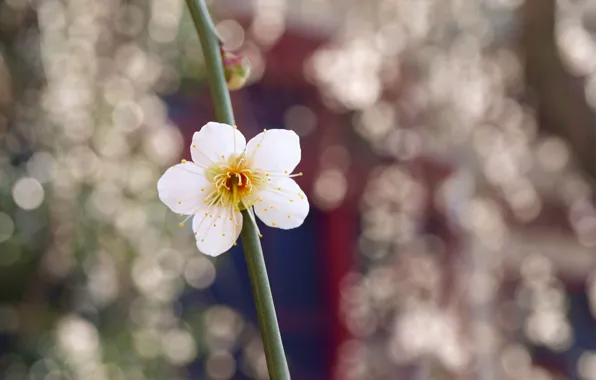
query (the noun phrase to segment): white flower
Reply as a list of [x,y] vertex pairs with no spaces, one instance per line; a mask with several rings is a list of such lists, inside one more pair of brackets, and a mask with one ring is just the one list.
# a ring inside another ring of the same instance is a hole
[[298,136],[292,131],[276,129],[261,132],[246,144],[245,137],[234,127],[222,123],[209,122],[193,136],[191,151],[192,162],[184,160],[166,171],[157,184],[160,199],[173,211],[186,216],[180,227],[192,216],[192,225],[198,249],[209,256],[217,256],[235,245],[242,227],[243,218],[240,211],[246,208],[256,226],[254,213],[268,226],[284,229],[296,228],[302,224],[309,211],[309,203],[304,193],[292,178],[303,174],[291,174],[301,159],[301,152]]

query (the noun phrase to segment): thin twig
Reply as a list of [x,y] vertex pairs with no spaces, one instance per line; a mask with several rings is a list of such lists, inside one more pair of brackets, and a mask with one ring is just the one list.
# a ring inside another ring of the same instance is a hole
[[[290,376],[278,324],[270,286],[268,279],[264,258],[256,226],[245,209],[243,215],[242,241],[260,328],[270,379],[275,380],[289,380]],[[231,125],[235,124],[231,102],[224,73],[220,45],[221,41],[215,29],[204,0],[187,0],[187,4],[199,36],[204,55],[209,84],[215,108],[217,121]]]

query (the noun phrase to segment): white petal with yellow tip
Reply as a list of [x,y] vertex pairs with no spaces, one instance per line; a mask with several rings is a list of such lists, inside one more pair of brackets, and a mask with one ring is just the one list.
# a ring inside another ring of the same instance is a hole
[[194,133],[191,148],[191,155],[194,162],[205,167],[210,167],[215,164],[226,160],[232,155],[239,155],[244,151],[246,144],[246,139],[238,129],[226,124],[213,122],[209,122],[198,131]]
[[303,223],[309,211],[309,204],[307,198],[296,182],[289,178],[281,178],[274,181],[264,190],[259,193],[260,200],[255,203],[254,208],[256,215],[268,226],[284,229],[290,229],[298,227]]
[[205,254],[211,256],[217,256],[225,252],[231,248],[238,239],[242,226],[242,214],[238,211],[233,212],[229,209],[218,208],[210,212],[206,212],[195,215],[193,219],[193,230],[195,233],[196,244],[199,250]]
[[268,130],[259,134],[249,141],[246,148],[246,155],[249,162],[252,167],[274,174],[290,174],[296,167],[300,161],[301,157],[301,150],[298,135],[294,132],[289,130],[275,129],[273,130]]
[[163,203],[167,205],[172,211],[179,214],[190,215],[195,213],[199,208],[204,206],[204,199],[209,189],[212,185],[203,174],[203,170],[191,162],[186,162],[171,167],[165,172],[159,180],[157,185],[159,197]]

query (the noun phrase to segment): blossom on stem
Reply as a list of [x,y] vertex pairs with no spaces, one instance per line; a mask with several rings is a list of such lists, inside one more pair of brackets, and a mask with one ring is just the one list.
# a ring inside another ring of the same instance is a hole
[[184,161],[169,168],[159,180],[157,186],[160,199],[174,212],[186,217],[180,223],[181,227],[191,218],[197,246],[200,251],[211,256],[217,256],[235,245],[242,228],[243,218],[241,210],[246,210],[256,226],[255,214],[266,225],[283,229],[292,229],[301,225],[309,212],[309,203],[304,193],[292,178],[303,174],[291,174],[301,159],[301,151],[298,137],[293,131],[276,129],[263,131],[248,142],[235,126],[210,121],[194,134],[191,147],[192,161]]
[[221,48],[222,59],[223,63],[224,71],[228,89],[231,91],[237,90],[243,87],[251,74],[251,67],[247,58],[243,56],[239,56],[229,52]]

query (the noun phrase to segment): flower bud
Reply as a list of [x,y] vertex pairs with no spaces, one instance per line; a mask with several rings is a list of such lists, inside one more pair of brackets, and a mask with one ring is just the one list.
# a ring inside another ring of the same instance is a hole
[[250,75],[251,71],[250,63],[246,57],[236,55],[222,49],[222,58],[224,67],[224,71],[228,88],[231,91],[237,90],[243,87]]

